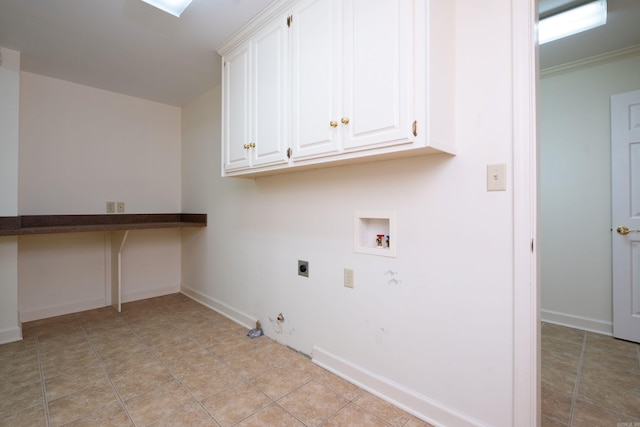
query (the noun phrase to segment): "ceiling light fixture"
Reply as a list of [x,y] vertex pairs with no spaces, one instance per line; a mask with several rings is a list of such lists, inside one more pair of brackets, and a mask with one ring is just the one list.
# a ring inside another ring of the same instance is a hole
[[192,0],[141,0],[144,2],[174,16],[179,17],[187,7],[188,7]]
[[541,14],[538,28],[539,44],[543,44],[606,24],[607,18],[607,0],[597,0],[589,2],[580,2],[575,6],[568,8],[570,9],[553,10],[546,14]]

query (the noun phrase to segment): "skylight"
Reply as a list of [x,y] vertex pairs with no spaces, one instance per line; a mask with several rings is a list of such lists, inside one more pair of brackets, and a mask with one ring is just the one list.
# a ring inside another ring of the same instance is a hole
[[543,44],[549,42],[581,32],[604,25],[607,20],[607,0],[597,0],[557,13],[553,13],[546,17],[542,16],[539,22],[538,30],[539,36],[539,44]]
[[192,0],[141,0],[146,3],[174,16],[179,17],[189,5]]

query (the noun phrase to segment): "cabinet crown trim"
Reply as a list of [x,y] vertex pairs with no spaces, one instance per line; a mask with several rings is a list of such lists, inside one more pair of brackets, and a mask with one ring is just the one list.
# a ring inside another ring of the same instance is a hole
[[271,20],[279,17],[283,17],[288,14],[290,9],[297,0],[279,0],[269,5],[232,35],[218,47],[217,46],[216,51],[219,55],[223,56],[230,51],[250,39],[252,32]]

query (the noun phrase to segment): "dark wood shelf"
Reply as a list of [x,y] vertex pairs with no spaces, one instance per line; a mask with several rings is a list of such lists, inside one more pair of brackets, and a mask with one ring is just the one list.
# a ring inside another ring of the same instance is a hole
[[106,231],[169,228],[196,227],[205,227],[207,223],[207,214],[173,213],[156,213],[152,214],[107,214],[85,215],[27,215],[11,217],[0,217],[0,236],[26,235],[60,233]]

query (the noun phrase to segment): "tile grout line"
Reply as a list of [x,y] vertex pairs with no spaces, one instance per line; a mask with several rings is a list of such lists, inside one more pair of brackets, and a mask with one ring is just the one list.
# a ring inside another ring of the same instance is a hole
[[315,380],[312,375],[311,378],[300,386],[296,387],[277,399],[273,399],[265,393],[256,385],[252,383],[248,380],[251,385],[255,386],[261,392],[273,401],[268,405],[255,411],[243,419],[236,422],[234,425],[238,424],[257,413],[268,407],[273,405],[277,405],[288,414],[292,417],[300,422],[304,426],[308,427],[308,425],[302,420],[292,413],[278,402],[282,399]]
[[[273,399],[261,390],[258,387],[258,390],[267,396],[272,401],[267,405],[258,409],[244,418],[233,423],[231,427],[236,426],[257,413],[272,405],[277,405],[288,414],[306,427],[311,427],[293,413],[292,413],[279,403],[279,401],[292,394],[296,391],[309,384],[315,382],[319,385],[328,389],[339,396],[344,397],[320,383],[315,377],[311,376],[309,380],[291,390],[282,396],[276,399]],[[345,398],[348,402],[342,406],[338,410],[321,420],[320,425],[321,425],[353,401]],[[249,379],[245,379],[249,385],[256,386]]]
[[[156,361],[166,368],[174,380],[178,382],[178,383],[188,395],[192,397],[197,404],[205,411],[218,426],[222,426],[221,425],[202,403],[188,388],[173,370],[162,360],[158,356],[155,350],[147,344],[132,325],[123,316],[123,321],[141,343],[144,346],[150,351]],[[174,325],[170,322],[172,327],[189,339],[192,340],[192,338],[182,330]],[[210,353],[202,344],[194,340],[193,340],[197,345],[208,353]]]
[[576,378],[576,384],[575,384],[572,398],[569,416],[569,422],[568,426],[571,427],[573,423],[574,412],[577,399],[580,382],[581,373],[583,365],[584,355],[586,348],[588,333],[584,332],[582,347],[578,364],[578,368]]
[[[197,343],[199,347],[226,366],[228,368],[236,373],[236,369],[231,366],[230,361],[220,357],[201,344],[199,341],[193,339],[188,333],[177,326],[172,326],[184,336]],[[196,401],[200,407],[205,410],[218,425],[221,425],[216,419],[199,400],[193,394],[183,382],[178,377],[174,375],[171,369],[160,360],[159,360],[172,374],[180,384]],[[272,401],[269,404],[257,409],[246,417],[233,423],[232,427],[270,406],[274,404],[278,404],[276,400],[273,399],[261,390],[257,389]],[[251,386],[256,386],[251,381],[251,380],[238,373],[241,382]],[[288,413],[282,406],[278,405]],[[155,357],[155,351],[151,349],[154,354]],[[298,420],[303,424],[301,420]]]
[[[281,400],[307,385],[314,382],[320,386],[325,388],[337,395],[345,399],[346,403],[337,410],[321,420],[319,425],[324,424],[329,419],[337,414],[350,404],[354,404],[365,412],[380,420],[385,424],[391,426],[391,424],[354,402],[361,395],[359,395],[352,399],[347,398],[329,387],[325,385],[312,375],[310,375],[310,379],[302,384],[289,391],[282,396],[276,399],[273,399],[261,390],[257,389],[273,401],[262,408],[258,409],[244,418],[233,423],[231,427],[233,427],[241,423],[252,416],[270,406],[277,405],[292,417],[300,422],[304,427],[311,427],[286,408],[280,404]],[[251,380],[251,378],[245,378],[241,375],[240,375],[245,383],[256,386]],[[220,359],[224,364],[235,371],[228,360]],[[410,416],[403,425],[407,423],[412,418]],[[203,347],[208,353],[209,350]]]
[[108,381],[112,388],[115,393],[119,403],[122,408],[133,426],[137,426],[135,422],[131,416],[120,394],[117,389],[113,383],[111,378],[107,370],[105,365],[101,359],[98,353],[90,339],[83,322],[76,316],[76,320],[79,324],[82,330],[86,340],[90,347]]
[[[270,399],[271,403],[263,407],[258,409],[244,418],[236,422],[231,426],[234,426],[242,422],[266,408],[275,404],[283,410],[289,415],[300,422],[304,427],[309,427],[304,421],[280,404],[281,400],[307,385],[313,382],[329,390],[335,394],[346,399],[347,403],[325,418],[321,420],[320,425],[339,412],[351,403],[353,403],[353,399],[349,399],[327,386],[321,383],[316,377],[309,373],[309,380],[304,382],[290,390],[283,395],[275,399],[272,398],[257,386],[252,380],[256,375],[250,378],[246,378],[242,374],[238,373],[242,380],[248,384],[257,388],[262,393]],[[235,372],[235,370],[228,359],[220,358],[214,354],[220,361]],[[274,343],[281,346],[286,347],[299,354],[304,354],[280,343],[274,340]],[[284,366],[276,364],[269,368],[284,367]],[[203,347],[207,352],[211,353],[207,348]],[[252,352],[255,350],[251,350],[248,352]]]
[[[245,417],[233,423],[231,427],[236,426],[252,416],[270,406],[277,405],[289,415],[300,422],[303,426],[308,427],[306,423],[288,410],[279,403],[279,401],[290,394],[315,380],[313,376],[307,381],[291,390],[284,395],[276,399],[271,398],[268,394],[258,387],[252,380],[256,375],[248,378],[237,372],[237,370],[231,364],[229,360],[213,355],[217,358],[230,369],[237,373],[241,380],[243,382],[251,386],[256,388],[256,390],[265,395],[271,402],[263,407],[257,409],[253,412]],[[207,348],[203,347],[207,352],[213,354]],[[275,365],[268,368],[271,369],[275,367]],[[255,350],[251,350],[248,352],[252,352]]]
[[[214,421],[216,424],[221,425],[213,415],[203,404],[188,388],[178,376],[173,371],[173,370],[160,359],[154,349],[144,342],[135,329],[124,319],[123,319],[143,345],[150,350],[154,358],[167,369],[178,383]],[[297,390],[307,384],[316,380],[312,375],[309,380],[285,394],[276,400],[271,397],[258,388],[258,390],[262,393],[270,400],[269,404],[257,409],[243,418],[233,423],[232,426],[239,424],[257,413],[274,404],[278,406],[295,419],[305,426],[308,426],[305,423],[278,403],[279,400]],[[236,369],[232,367],[230,361],[220,357],[201,344],[199,341],[193,339],[187,332],[172,324],[172,326],[184,336],[190,340],[194,341],[199,347],[230,369],[236,372]],[[256,386],[251,380],[238,373],[241,382],[251,386]],[[347,404],[351,402],[349,400]]]
[[[134,334],[141,340],[142,344],[146,346],[151,352],[156,361],[166,368],[173,378],[192,399],[207,413],[216,424],[220,426],[220,424],[204,405],[202,403],[189,389],[183,382],[181,378],[162,360],[158,356],[154,349],[145,343],[143,339],[142,340],[134,329]],[[176,328],[181,334],[186,335],[185,333],[178,328]],[[199,346],[205,350],[200,343],[196,342]],[[174,328],[176,327],[172,325]]]
[[44,369],[42,365],[42,360],[41,356],[39,338],[37,332],[35,336],[36,346],[36,352],[38,361],[38,365],[40,374],[41,385],[43,398],[43,402],[45,414],[45,419],[47,427],[51,426],[50,418],[49,416],[48,401],[46,393],[46,382],[44,374]]
[[[392,425],[391,423],[377,415],[362,406],[355,402],[355,398],[351,403],[352,403],[365,412],[379,419],[384,423],[390,426]],[[409,418],[402,424],[404,425],[410,421],[412,416],[413,415],[409,414]],[[375,397],[379,399],[377,396],[373,395]]]

